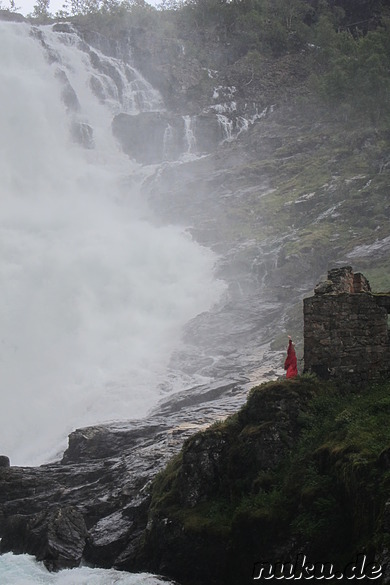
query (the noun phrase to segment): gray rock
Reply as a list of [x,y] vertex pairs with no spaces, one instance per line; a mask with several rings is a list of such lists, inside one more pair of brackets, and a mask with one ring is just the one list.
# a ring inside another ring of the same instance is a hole
[[125,153],[138,162],[145,164],[152,164],[160,162],[164,160],[175,160],[184,148],[184,120],[180,117],[173,116],[159,112],[144,112],[137,115],[120,114],[115,117],[112,124],[113,133],[120,143]]
[[317,294],[329,294],[332,292],[333,288],[333,283],[329,280],[324,280],[326,281],[322,281],[315,286],[314,293]]
[[94,149],[94,142],[93,129],[90,125],[86,123],[73,121],[71,127],[71,136],[74,141],[82,146],[87,149]]
[[83,516],[77,508],[71,506],[63,507],[58,506],[32,515],[15,515],[6,519],[4,536],[1,541],[0,552],[13,551],[17,553],[25,553],[34,555],[38,561],[43,561],[48,570],[55,571],[65,568],[73,568],[79,566],[85,546],[87,535],[87,530]]
[[56,78],[60,80],[62,87],[61,96],[64,103],[68,112],[78,112],[80,109],[80,105],[75,91],[71,85],[67,76],[63,69],[58,68],[56,72]]
[[52,30],[55,32],[66,33],[70,33],[74,32],[74,29],[70,23],[64,22],[58,22],[53,25]]
[[1,455],[0,458],[0,467],[1,467],[5,468],[10,467],[10,460],[7,456]]

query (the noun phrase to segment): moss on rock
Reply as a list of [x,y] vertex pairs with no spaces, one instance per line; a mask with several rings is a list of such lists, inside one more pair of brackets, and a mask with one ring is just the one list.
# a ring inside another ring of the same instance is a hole
[[223,584],[251,583],[254,564],[260,560],[292,562],[301,551],[313,560],[330,560],[337,566],[345,565],[362,552],[383,560],[387,533],[382,526],[390,484],[390,466],[388,429],[390,421],[389,382],[356,391],[352,388],[335,386],[318,381],[314,376],[303,376],[292,380],[279,380],[256,387],[250,392],[247,402],[238,413],[187,440],[180,455],[159,475],[153,486],[149,527],[144,541],[151,569],[180,580],[184,584]]

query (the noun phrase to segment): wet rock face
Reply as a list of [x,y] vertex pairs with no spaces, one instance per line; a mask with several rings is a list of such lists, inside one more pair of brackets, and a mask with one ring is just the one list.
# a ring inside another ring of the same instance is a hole
[[70,83],[67,75],[64,70],[58,68],[56,72],[56,77],[60,82],[62,86],[61,96],[64,103],[69,114],[70,113],[77,113],[80,109],[80,104],[76,93]]
[[226,385],[197,387],[170,397],[147,420],[79,429],[70,436],[68,449],[61,462],[41,466],[24,468],[8,466],[8,458],[4,457],[5,466],[0,466],[0,523],[1,551],[26,552],[37,556],[51,570],[77,566],[81,559],[100,567],[116,567],[132,571],[145,570],[149,563],[143,554],[143,539],[148,520],[151,480],[180,449],[184,441],[205,424],[211,424],[218,412],[233,412],[245,399],[246,392],[237,382]]
[[143,112],[135,115],[121,113],[114,117],[112,124],[113,134],[118,140],[124,152],[141,164],[153,164],[165,161],[175,161],[185,153],[197,154],[213,152],[226,136],[222,124],[215,113],[203,113],[193,117],[176,116],[166,112]]
[[223,467],[225,463],[225,454],[229,445],[229,440],[228,436],[220,436],[216,437],[214,433],[205,433],[199,435],[190,442],[184,451],[180,476],[180,492],[182,505],[191,508],[203,501],[207,501],[208,498],[219,491],[221,479],[223,475]]
[[144,112],[137,115],[120,114],[115,117],[112,124],[113,134],[119,141],[125,153],[138,162],[144,164],[152,164],[160,162],[164,160],[176,160],[179,155],[184,151],[184,122],[182,118],[159,112]]
[[88,124],[74,121],[71,126],[71,134],[73,141],[77,143],[87,149],[94,149],[94,140],[93,131],[92,127]]
[[56,507],[46,511],[40,512],[31,516],[17,515],[8,518],[5,523],[4,535],[1,541],[0,549],[2,553],[12,551],[18,553],[25,553],[34,555],[38,561],[42,561],[49,570],[54,571],[64,568],[73,568],[79,566],[86,542],[87,530],[83,516],[76,508],[69,506],[67,507]]
[[211,113],[204,113],[197,116],[194,123],[194,134],[196,142],[196,150],[200,153],[207,152],[211,152],[216,149],[219,143],[225,138],[222,126],[215,114]]
[[190,94],[197,89],[201,80],[204,76],[204,72],[199,61],[186,55],[183,44],[177,39],[157,39],[151,30],[142,27],[132,27],[129,32],[129,37],[131,45],[131,52],[137,68],[141,70],[150,83],[163,94],[165,102],[171,105],[173,109],[180,110],[182,106],[186,112],[193,105],[196,110],[199,102],[196,98],[193,104]]

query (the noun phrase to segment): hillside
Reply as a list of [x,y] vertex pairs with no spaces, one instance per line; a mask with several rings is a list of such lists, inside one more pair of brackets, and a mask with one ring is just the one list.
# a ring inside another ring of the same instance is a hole
[[89,42],[94,40],[93,29],[113,40],[130,49],[132,58],[144,75],[163,95],[168,118],[145,116],[133,121],[123,116],[114,121],[114,130],[125,151],[145,162],[164,162],[158,148],[150,153],[150,136],[156,145],[169,125],[176,137],[172,157],[183,151],[183,117],[189,121],[195,145],[188,151],[202,158],[182,160],[182,164],[164,164],[143,188],[161,220],[189,225],[192,235],[224,256],[219,273],[231,283],[231,291],[238,287],[245,293],[280,299],[289,310],[281,327],[300,336],[300,301],[330,266],[348,262],[367,275],[374,290],[390,290],[389,230],[390,121],[388,99],[390,88],[389,12],[384,2],[272,2],[259,1],[235,3],[189,2],[158,10],[137,5],[110,16],[100,14],[74,17],[76,25]]

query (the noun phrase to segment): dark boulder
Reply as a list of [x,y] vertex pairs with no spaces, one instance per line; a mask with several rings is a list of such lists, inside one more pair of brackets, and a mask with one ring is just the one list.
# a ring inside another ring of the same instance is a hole
[[62,86],[61,95],[62,100],[65,105],[68,112],[78,112],[80,109],[80,104],[76,93],[69,80],[67,75],[63,69],[57,68],[55,75],[60,82]]
[[55,32],[65,33],[70,34],[74,32],[74,29],[70,23],[66,22],[58,22],[53,25],[52,30]]
[[228,132],[221,120],[215,113],[203,113],[194,117],[188,117],[177,116],[164,112],[145,112],[135,115],[121,113],[115,117],[112,124],[113,134],[118,140],[124,152],[141,164],[154,164],[166,161],[176,160],[184,153],[199,154],[212,152],[227,137]]
[[179,475],[180,489],[180,501],[183,506],[194,507],[202,501],[206,501],[215,493],[219,491],[221,480],[223,476],[223,468],[226,462],[226,455],[230,446],[229,442],[229,438],[227,434],[217,433],[211,431],[198,434],[194,439],[188,442],[183,450],[182,465]]
[[10,460],[7,456],[1,455],[0,456],[0,467],[10,467]]
[[5,520],[5,533],[0,543],[0,553],[12,551],[18,554],[26,553],[34,555],[38,561],[43,561],[48,570],[55,571],[65,568],[73,568],[79,566],[87,539],[87,530],[83,516],[74,506],[54,507],[48,510],[32,515],[17,515],[11,516]]
[[79,144],[87,149],[94,149],[94,141],[93,130],[91,126],[86,123],[79,122],[73,121],[71,127],[71,134],[73,141]]

